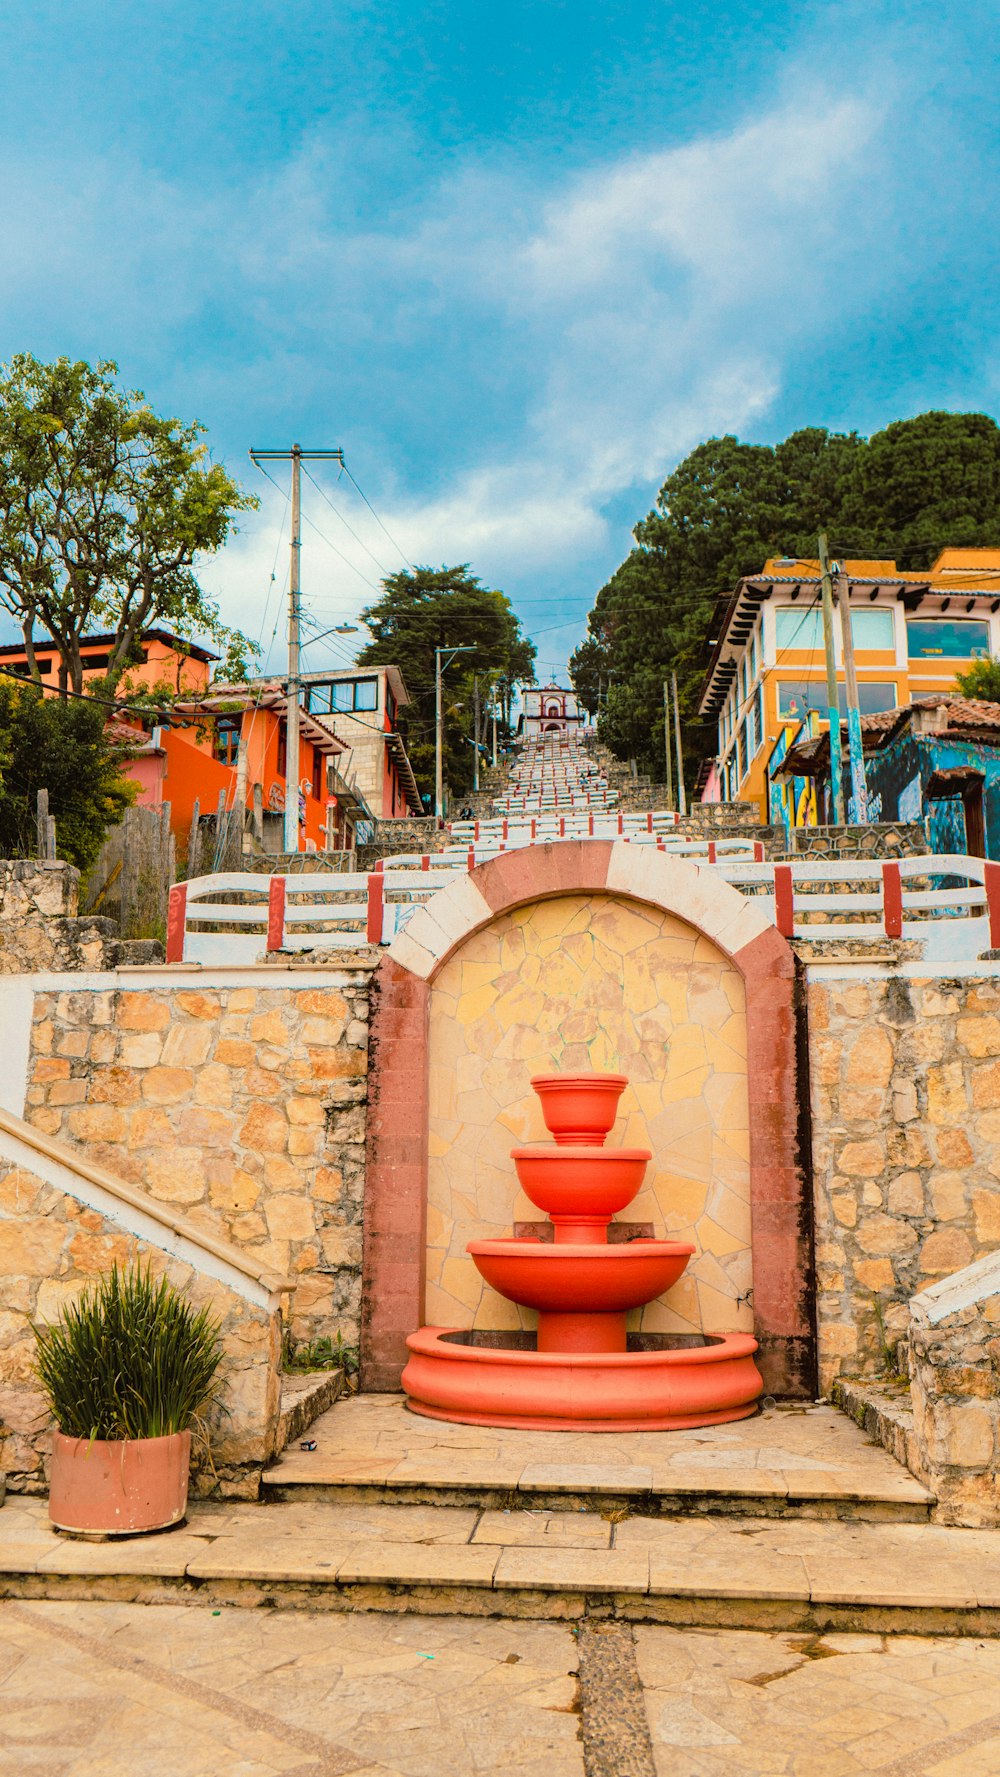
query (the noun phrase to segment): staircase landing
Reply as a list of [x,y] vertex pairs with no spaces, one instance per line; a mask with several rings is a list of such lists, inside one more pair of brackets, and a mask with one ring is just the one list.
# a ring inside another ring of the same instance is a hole
[[316,1420],[309,1433],[314,1451],[292,1446],[263,1476],[266,1497],[470,1506],[488,1510],[511,1505],[546,1510],[624,1510],[651,1515],[723,1513],[775,1517],[823,1517],[877,1521],[927,1521],[934,1496],[843,1414],[826,1405],[780,1405],[737,1423],[682,1432],[614,1434],[515,1431],[444,1423],[409,1413],[402,1396],[368,1395],[345,1400]]

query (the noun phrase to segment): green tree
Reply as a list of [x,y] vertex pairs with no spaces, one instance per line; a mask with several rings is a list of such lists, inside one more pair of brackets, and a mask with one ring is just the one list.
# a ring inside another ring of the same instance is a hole
[[472,651],[458,655],[444,675],[444,774],[453,794],[461,793],[472,782],[474,707],[473,676],[478,673],[481,694],[495,697],[504,728],[509,730],[511,697],[516,686],[533,681],[535,649],[524,635],[509,600],[501,591],[485,588],[466,563],[452,567],[419,567],[384,579],[382,596],[360,615],[373,638],[358,655],[359,665],[394,664],[401,668],[412,702],[401,715],[414,772],[422,792],[433,794],[435,750],[435,648],[468,646]]
[[104,708],[85,699],[62,700],[44,697],[34,685],[0,676],[0,857],[34,856],[36,843],[36,799],[39,789],[48,790],[49,812],[55,817],[58,855],[85,871],[96,858],[108,827],[118,823],[135,798],[136,787],[124,773],[129,750],[114,745],[107,737]]
[[34,656],[35,636],[51,637],[58,651],[60,689],[83,690],[82,640],[88,633],[107,632],[112,636],[104,688],[112,693],[129,667],[138,661],[141,631],[159,621],[186,638],[203,632],[247,657],[254,645],[222,623],[217,607],[201,591],[193,570],[197,559],[218,549],[232,532],[236,514],[257,505],[206,452],[203,427],[156,415],[140,392],[118,387],[114,362],[85,363],[62,358],[48,365],[21,353],[0,373],[0,604],[19,622],[32,676],[40,683]]
[[740,577],[760,571],[768,556],[815,557],[818,531],[827,529],[834,554],[896,558],[900,566],[924,566],[947,543],[971,545],[1000,543],[1000,428],[986,415],[931,413],[892,424],[871,438],[804,428],[772,447],[746,444],[729,435],[698,445],[663,483],[654,510],[635,526],[636,547],[599,593],[588,621],[589,636],[569,662],[574,685],[584,698],[597,675],[609,689],[599,720],[599,733],[620,757],[636,757],[644,768],[662,777],[662,680],[677,672],[688,781],[700,758],[715,750],[715,729],[698,722],[696,707],[714,622]]
[[1000,703],[1000,659],[977,659],[964,672],[956,673],[956,682],[962,695],[975,700]]

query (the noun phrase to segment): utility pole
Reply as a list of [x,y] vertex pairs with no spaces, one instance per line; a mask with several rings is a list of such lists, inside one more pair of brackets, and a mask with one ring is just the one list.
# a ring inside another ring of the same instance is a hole
[[686,793],[685,789],[679,708],[676,673],[671,674],[673,699],[675,734],[675,746],[677,766],[678,786],[678,804],[681,815],[685,816],[687,812]]
[[827,534],[822,532],[818,539],[821,585],[822,610],[828,703],[829,738],[833,823],[838,826],[844,824],[844,816],[839,699],[835,647],[833,593],[829,559]]
[[851,624],[850,585],[848,576],[838,563],[836,576],[844,665],[851,786],[855,820],[859,825],[867,822],[867,799],[857,682]]
[[[443,713],[442,684],[443,672],[456,656],[462,652],[475,651],[475,644],[454,647],[435,647],[435,815],[438,820],[443,819]],[[449,658],[442,663],[441,656],[446,654]]]
[[666,802],[668,808],[673,808],[674,803],[670,727],[670,696],[668,680],[663,681],[664,729],[665,767]]
[[297,852],[300,846],[299,819],[300,748],[299,737],[301,579],[300,574],[301,546],[301,465],[303,460],[331,460],[343,465],[344,457],[342,448],[311,450],[304,450],[296,443],[288,450],[249,450],[251,460],[258,465],[266,461],[290,460],[292,467],[291,505],[291,542],[288,626],[288,659],[286,701],[286,750],[284,836],[284,852]]
[[473,788],[475,794],[479,792],[479,758],[480,736],[480,702],[478,674],[474,674],[473,683],[474,711],[474,733]]

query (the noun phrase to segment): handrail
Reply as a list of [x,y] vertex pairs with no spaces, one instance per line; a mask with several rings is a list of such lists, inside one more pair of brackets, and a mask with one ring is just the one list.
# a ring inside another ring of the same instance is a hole
[[[749,838],[691,839],[650,830],[642,816],[643,829],[618,836],[619,843],[654,847],[665,856],[686,858],[750,896],[786,937],[847,941],[861,934],[931,938],[936,929],[952,947],[956,922],[971,932],[986,919],[990,948],[1000,948],[1000,864],[959,854],[928,854],[897,859],[800,859],[765,861],[762,842]],[[255,961],[266,926],[266,951],[389,944],[416,906],[465,873],[532,840],[505,821],[506,836],[452,844],[439,853],[401,854],[381,860],[372,872],[267,876],[219,872],[176,885],[171,891],[168,918],[167,962],[229,946],[225,954]],[[240,929],[214,937],[195,928],[214,926]],[[242,905],[211,899],[220,894],[244,896]],[[535,840],[546,840],[533,821]]]

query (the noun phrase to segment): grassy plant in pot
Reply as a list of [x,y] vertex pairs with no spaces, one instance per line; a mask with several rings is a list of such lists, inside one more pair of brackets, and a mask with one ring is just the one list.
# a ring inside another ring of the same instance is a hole
[[35,1327],[38,1373],[58,1427],[53,1437],[49,1516],[58,1528],[79,1533],[128,1534],[165,1528],[180,1521],[186,1510],[192,1427],[217,1394],[217,1374],[222,1355],[219,1327],[206,1310],[197,1311],[166,1279],[154,1281],[147,1265],[122,1272],[115,1266],[49,1327]]

